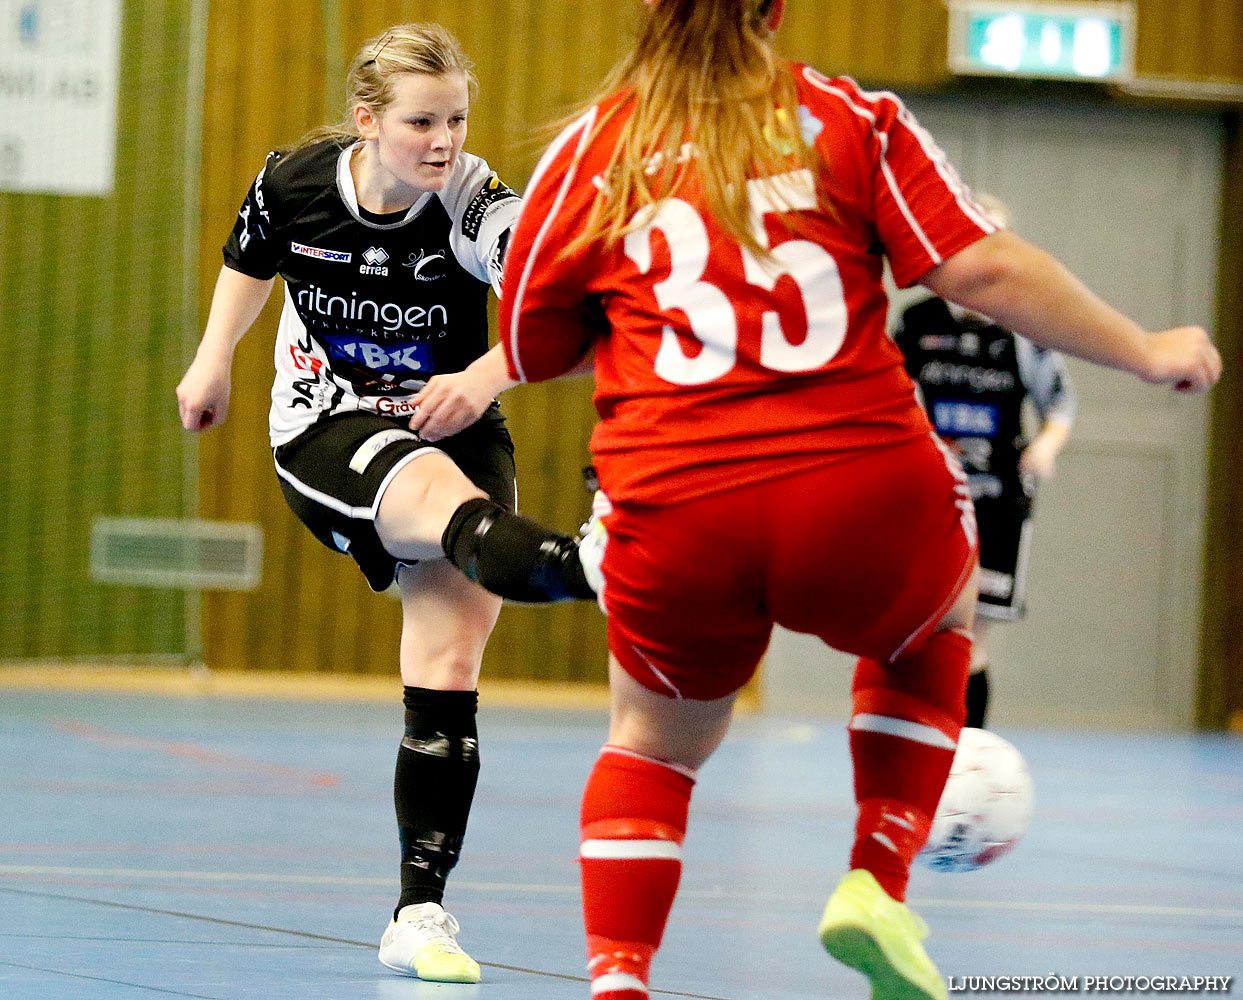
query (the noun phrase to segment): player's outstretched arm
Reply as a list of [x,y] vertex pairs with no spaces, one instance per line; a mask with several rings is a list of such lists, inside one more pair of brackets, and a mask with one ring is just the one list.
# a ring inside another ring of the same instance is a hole
[[176,389],[180,419],[185,430],[199,431],[223,423],[227,415],[231,386],[231,365],[236,346],[258,317],[274,286],[274,279],[256,279],[223,265],[216,284],[207,325],[194,359]]
[[[437,441],[458,433],[477,420],[497,395],[521,383],[510,377],[502,345],[499,343],[461,372],[433,376],[422,390],[412,398],[418,410],[409,421],[409,427],[427,441]],[[594,349],[578,365],[559,378],[591,374],[594,366]]]
[[502,346],[498,344],[462,371],[433,376],[413,398],[417,409],[409,421],[409,427],[427,441],[435,441],[454,435],[477,421],[496,396],[519,383],[509,377]]
[[1205,391],[1215,384],[1221,373],[1221,357],[1202,328],[1190,326],[1149,333],[1095,295],[1055,258],[1004,229],[978,240],[926,274],[921,282],[935,294],[982,313],[1037,344],[1131,373],[1150,383],[1168,385],[1184,391]]

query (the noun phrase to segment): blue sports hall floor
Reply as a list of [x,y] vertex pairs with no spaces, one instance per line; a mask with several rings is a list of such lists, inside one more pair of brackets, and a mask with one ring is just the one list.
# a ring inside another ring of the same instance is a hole
[[[398,696],[389,702],[0,689],[0,999],[26,1000],[182,997],[200,1000],[585,1000],[587,995],[575,860],[578,794],[606,730],[602,711],[506,707],[484,700],[480,721],[483,770],[464,855],[445,900],[462,924],[461,942],[484,966],[479,986],[424,984],[379,966],[374,950],[394,902],[397,845],[391,800],[392,769],[402,721]],[[1077,987],[1066,992],[1144,992],[1096,977],[1236,977],[1243,972],[1243,740],[1237,736],[1000,730],[1026,754],[1036,787],[1037,810],[1028,837],[1013,853],[978,873],[916,872],[909,898],[933,928],[928,948],[946,977],[1063,977]],[[747,715],[702,773],[692,809],[681,893],[653,971],[653,995],[751,1000],[863,999],[866,982],[821,953],[814,932],[823,902],[844,866],[853,812],[843,722]]]

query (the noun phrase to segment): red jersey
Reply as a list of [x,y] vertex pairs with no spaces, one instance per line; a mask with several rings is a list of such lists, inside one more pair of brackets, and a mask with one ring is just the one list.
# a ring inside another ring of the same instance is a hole
[[[620,93],[596,106],[561,133],[540,162],[526,192],[524,209],[508,249],[500,325],[511,376],[522,381],[548,380],[575,366],[594,341],[598,423],[591,444],[602,487],[611,500],[663,503],[804,470],[848,449],[899,443],[930,432],[899,353],[885,333],[887,298],[881,281],[885,256],[900,287],[912,284],[933,267],[994,229],[940,150],[894,94],[862,91],[850,78],[830,79],[803,65],[788,64],[798,83],[800,127],[826,164],[831,211],[820,208],[810,170],[748,184],[758,240],[772,250],[772,260],[762,260],[728,236],[708,214],[692,183],[645,212],[640,225],[610,248],[601,243],[571,258],[561,252],[583,230],[630,107],[622,106],[596,135],[597,123],[626,100]],[[800,213],[795,233],[780,217],[787,212]],[[607,326],[590,318],[602,307]]]

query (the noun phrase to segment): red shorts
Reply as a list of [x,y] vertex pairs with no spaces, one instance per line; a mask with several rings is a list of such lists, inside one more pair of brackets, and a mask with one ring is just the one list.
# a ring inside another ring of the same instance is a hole
[[940,442],[930,436],[892,447],[860,449],[829,460],[821,467],[670,505],[622,504],[604,519],[610,535],[603,563],[610,651],[633,678],[651,690],[672,696],[708,700],[722,697],[747,683],[767,647],[773,623],[818,636],[831,647],[887,662],[922,641],[935,627],[970,577],[977,546],[974,516],[962,471]]

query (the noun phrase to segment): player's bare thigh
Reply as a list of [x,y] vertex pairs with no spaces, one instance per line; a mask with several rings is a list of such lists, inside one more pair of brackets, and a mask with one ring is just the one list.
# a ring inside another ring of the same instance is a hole
[[468,499],[486,496],[447,455],[436,450],[419,456],[402,467],[384,492],[375,521],[376,531],[386,550],[397,559],[413,561],[442,558],[441,537],[454,511]]
[[664,761],[697,771],[720,744],[729,727],[737,691],[711,701],[672,697],[650,690],[631,677],[611,653],[609,667],[611,709],[609,743]]

